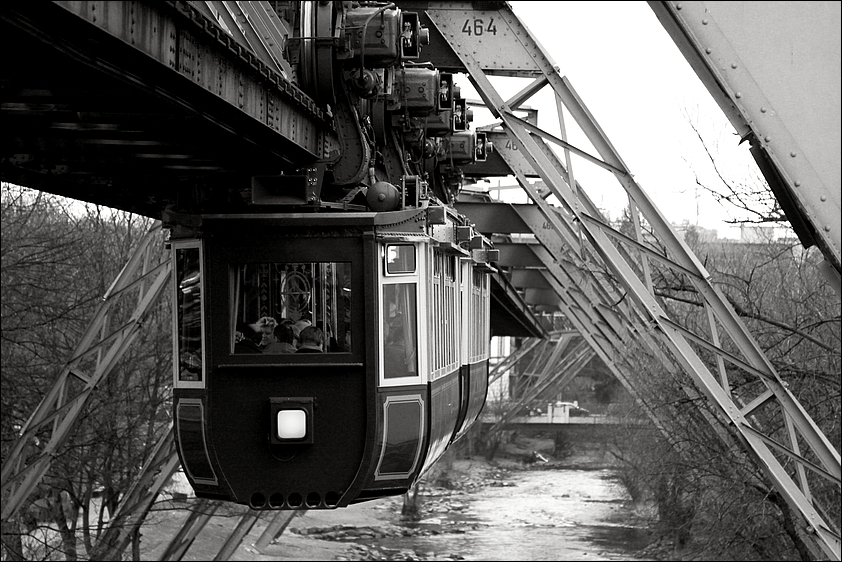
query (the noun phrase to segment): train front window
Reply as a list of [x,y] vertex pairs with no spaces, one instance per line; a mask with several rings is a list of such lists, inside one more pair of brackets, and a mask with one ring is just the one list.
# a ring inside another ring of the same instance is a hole
[[262,263],[232,264],[230,268],[230,316],[231,352],[235,354],[258,353],[276,355],[292,353],[339,353],[351,351],[351,262],[274,262]]

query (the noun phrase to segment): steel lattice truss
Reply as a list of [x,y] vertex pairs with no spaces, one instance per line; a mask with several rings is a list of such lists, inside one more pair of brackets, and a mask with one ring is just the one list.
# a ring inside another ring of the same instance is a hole
[[[53,459],[58,455],[99,384],[107,377],[138,334],[146,317],[161,296],[170,278],[170,260],[160,258],[161,224],[157,222],[139,243],[135,251],[108,291],[79,343],[57,379],[22,429],[18,440],[2,466],[3,521],[7,521],[15,515],[49,469]],[[134,299],[134,310],[125,321],[111,321],[114,311],[131,305]],[[45,444],[40,447],[30,447],[45,430],[50,432]]]
[[[499,125],[518,152],[504,150],[502,154],[541,214],[542,225],[531,228],[541,247],[533,249],[546,266],[550,282],[560,297],[569,320],[577,326],[599,354],[640,397],[645,399],[645,385],[623,353],[631,341],[660,358],[669,372],[677,373],[678,368],[690,378],[684,389],[690,397],[702,393],[710,405],[709,422],[730,449],[741,446],[806,524],[808,544],[837,560],[840,556],[840,536],[810,493],[811,478],[824,478],[840,489],[840,455],[790,391],[726,299],[710,280],[710,275],[636,181],[574,89],[509,8],[483,12],[486,17],[494,16],[501,33],[516,40],[506,43],[506,57],[496,57],[481,36],[461,32],[463,22],[477,16],[468,3],[437,3],[426,11],[432,26],[456,54],[485,104],[500,121]],[[607,225],[588,199],[584,188],[571,177],[571,154],[610,170],[628,195],[636,237],[631,239]],[[559,111],[561,136],[565,137],[562,107],[571,114],[600,156],[589,155],[516,115],[518,107],[547,85],[553,90]],[[707,330],[685,325],[654,294],[652,279],[654,269],[667,270],[693,286],[703,302],[708,318]],[[488,76],[501,73],[533,80],[520,92],[507,101],[497,91]],[[538,174],[562,206],[553,208],[526,180],[527,168]],[[732,394],[729,383],[734,371],[758,381],[751,393]],[[767,421],[770,410],[783,423],[778,431],[765,428],[756,415],[763,409]],[[662,250],[657,252],[644,238],[641,221],[648,225]],[[546,141],[564,148],[565,164],[554,157]]]

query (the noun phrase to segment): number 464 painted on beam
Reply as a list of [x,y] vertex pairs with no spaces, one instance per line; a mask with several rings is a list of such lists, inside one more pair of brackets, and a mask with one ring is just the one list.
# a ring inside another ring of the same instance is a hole
[[464,34],[480,36],[485,33],[489,33],[495,35],[497,34],[497,28],[494,22],[494,18],[490,18],[487,24],[483,18],[476,18],[471,21],[470,19],[466,19],[461,30]]

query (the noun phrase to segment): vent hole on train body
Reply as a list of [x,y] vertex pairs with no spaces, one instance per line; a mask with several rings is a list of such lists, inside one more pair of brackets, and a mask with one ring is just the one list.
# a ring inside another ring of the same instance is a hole
[[321,495],[316,492],[309,492],[306,498],[306,502],[307,506],[311,508],[315,508],[319,506],[321,502]]
[[337,507],[341,496],[338,492],[328,492],[325,496],[325,506],[333,508]]
[[283,507],[284,502],[284,498],[282,494],[278,493],[275,493],[270,496],[269,501],[269,507],[275,509],[279,509]]
[[293,493],[288,496],[287,502],[290,507],[295,508],[301,507],[302,503],[303,503],[303,499],[301,495],[297,493]]
[[266,502],[266,498],[264,494],[260,493],[254,493],[251,497],[249,504],[254,509],[261,509],[265,507]]

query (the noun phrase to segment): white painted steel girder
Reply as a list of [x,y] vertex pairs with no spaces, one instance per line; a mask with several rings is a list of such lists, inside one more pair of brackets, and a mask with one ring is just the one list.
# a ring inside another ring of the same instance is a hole
[[[842,118],[840,80],[842,72],[840,40],[842,5],[838,2],[818,2],[802,3],[763,1],[742,2],[650,1],[649,5],[663,26],[739,134],[741,141],[751,137],[775,167],[774,174],[760,166],[770,185],[783,182],[783,187],[794,201],[796,210],[784,208],[791,220],[801,218],[812,226],[811,233],[835,275],[831,279],[838,293],[842,268],[842,165]],[[795,210],[799,217],[789,216]]]

